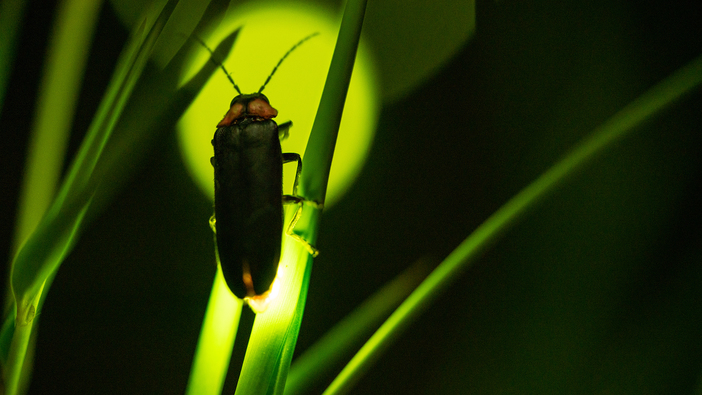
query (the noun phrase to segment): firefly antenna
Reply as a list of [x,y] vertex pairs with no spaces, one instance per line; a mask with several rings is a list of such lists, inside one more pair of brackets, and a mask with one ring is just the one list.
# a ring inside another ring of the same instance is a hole
[[192,37],[208,50],[211,55],[210,60],[222,69],[231,83],[240,96],[242,94],[239,88],[229,73],[221,62],[215,59],[215,55],[214,51],[207,46],[207,44],[198,37],[193,35]]
[[264,83],[259,90],[258,93],[261,93],[267,84],[271,79],[273,75],[277,70],[278,68],[288,55],[292,52],[298,47],[306,41],[315,36],[319,34],[319,32],[316,32],[306,37],[301,40],[288,50],[279,61],[270,74]]

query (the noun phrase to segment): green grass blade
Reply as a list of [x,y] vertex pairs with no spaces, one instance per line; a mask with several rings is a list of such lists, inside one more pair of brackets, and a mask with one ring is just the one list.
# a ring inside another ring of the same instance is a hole
[[[300,243],[286,236],[283,246],[283,252],[278,275],[281,283],[280,293],[266,312],[257,315],[237,387],[236,394],[280,394],[283,390],[303,314],[312,262],[312,257]],[[305,154],[305,160],[300,181],[300,195],[307,199],[323,203],[335,143],[362,26],[366,2],[361,0],[350,0],[346,5],[335,49],[319,107]],[[306,240],[314,244],[322,210],[306,204],[295,231]],[[285,217],[290,221],[290,213]]]
[[98,0],[83,1],[73,0],[61,3],[50,39],[32,128],[33,133],[29,142],[27,159],[21,192],[15,243],[15,249],[24,242],[37,225],[53,200],[58,186],[78,96],[93,34],[97,21],[102,2]]
[[[93,215],[96,192],[103,204],[114,190],[114,183],[99,189],[101,179],[121,180],[135,155],[124,156],[124,150],[139,137],[154,135],[147,127],[158,131],[157,125],[173,125],[216,69],[215,65],[206,65],[187,83],[179,89],[180,69],[187,57],[184,50],[178,50],[164,70],[151,78],[143,78],[142,73],[147,62],[153,54],[155,44],[178,2],[173,0],[164,4],[157,14],[147,18],[151,23],[144,22],[133,35],[121,56],[112,79],[85,138],[56,198],[39,225],[14,258],[12,271],[12,282],[15,299],[15,321],[10,316],[6,319],[0,339],[8,393],[16,393],[20,382],[29,339],[32,338],[34,317],[39,310],[56,271],[75,242],[89,210]],[[202,12],[191,17],[203,24],[219,16],[223,0],[210,2],[201,21]],[[146,114],[134,110],[134,101],[151,110]],[[112,131],[117,131],[119,138],[111,139]],[[227,53],[235,38],[230,38]],[[133,94],[141,100],[134,100]],[[132,127],[135,123],[141,127]]]
[[329,173],[342,114],[360,37],[366,5],[366,1],[357,1],[349,0],[346,6],[336,45],[315,120],[312,129],[304,155],[305,161],[300,180],[300,194],[307,199],[322,203],[325,197]]
[[[106,96],[107,100],[102,103],[102,115],[111,113],[112,117],[98,117],[91,127],[60,191],[48,211],[27,241],[16,254],[12,264],[11,283],[14,296],[16,313],[15,326],[10,345],[2,348],[8,350],[8,356],[4,371],[6,390],[9,395],[18,392],[28,344],[33,328],[33,323],[46,282],[58,268],[75,241],[78,231],[93,197],[93,192],[79,194],[96,162],[112,128],[114,122],[130,93],[134,83],[147,59],[154,41],[158,34],[158,29],[152,29],[146,40],[138,36],[133,40],[141,45],[131,45],[130,49],[139,48],[138,56],[133,56],[134,51],[128,50],[125,57],[131,60],[122,64],[128,66],[128,72],[122,72],[118,69],[116,83],[116,94]],[[110,105],[108,110],[104,111],[106,102]]]
[[591,135],[577,146],[563,159],[518,193],[482,224],[451,253],[402,304],[359,351],[326,390],[324,394],[343,394],[349,390],[389,346],[440,294],[451,283],[502,236],[522,217],[537,204],[542,201],[560,185],[600,154],[634,130],[640,124],[663,110],[685,94],[702,84],[702,56],[692,61],[636,99],[595,130]]
[[[187,48],[182,48],[163,71],[157,72],[151,68],[147,74],[142,76],[115,127],[114,132],[91,172],[83,171],[82,182],[70,193],[65,193],[64,197],[70,195],[70,202],[91,201],[89,215],[93,216],[108,202],[115,191],[126,179],[140,157],[146,154],[151,144],[170,130],[180,114],[187,108],[211,75],[217,69],[215,65],[207,64],[189,81],[179,88],[180,70],[188,58]],[[144,43],[148,37],[145,32],[148,25],[145,21],[135,31],[120,57],[113,76],[91,130],[97,130],[98,118],[104,118],[119,96],[120,88],[130,73]],[[221,14],[221,1],[212,1],[200,24],[206,24]],[[65,221],[70,219],[72,215],[63,215],[64,224],[55,223],[53,228],[44,232],[49,237],[56,237],[57,232],[70,228]],[[7,338],[7,332],[3,332],[0,338],[0,353],[6,359],[10,343],[1,340]],[[164,15],[163,10],[157,10],[156,15],[145,19],[163,25]],[[223,42],[225,46],[222,51],[228,53],[237,34],[235,34]],[[36,237],[35,241],[46,246],[52,244],[41,237]],[[99,184],[102,179],[110,179],[110,184]],[[12,329],[12,325],[5,325],[2,327]],[[149,50],[140,52],[147,55]],[[43,295],[38,307],[42,305]],[[73,204],[64,204],[67,208]],[[47,223],[53,222],[47,219]]]
[[[302,315],[301,309],[306,299],[306,287],[302,286],[308,283],[311,257],[302,244],[286,236],[282,246],[282,256],[276,281],[280,284],[274,286],[273,292],[278,292],[265,312],[256,315],[235,394],[274,394],[283,384],[279,382],[286,377],[291,356],[290,347],[294,348]],[[286,221],[290,221],[295,207],[286,207]]]
[[[50,272],[56,270],[64,255],[71,248],[66,242],[73,240],[73,235],[80,223],[77,219],[78,213],[83,212],[91,200],[94,192],[85,189],[91,174],[122,110],[147,60],[151,49],[158,34],[158,25],[162,25],[164,21],[160,21],[149,33],[136,54],[127,53],[130,60],[126,65],[127,71],[118,70],[104,101],[103,101],[83,143],[53,204],[37,228],[35,234],[25,244],[16,256],[13,264],[12,287],[19,308],[35,299],[35,294]],[[24,316],[18,312],[18,318]]]
[[232,295],[223,278],[222,271],[218,269],[213,285],[198,343],[186,391],[186,395],[220,395],[227,373],[232,349],[236,335],[243,303],[244,302]]
[[148,32],[143,42],[134,55],[127,64],[122,64],[110,84],[104,100],[101,103],[84,139],[57,198],[57,202],[60,204],[70,197],[79,195],[85,188],[108,140],[129,99],[145,65],[149,58],[156,41],[160,33],[177,3],[175,0],[171,0],[166,5],[158,18]]
[[[43,68],[43,74],[32,126],[32,132],[27,150],[25,169],[20,192],[17,217],[13,242],[13,252],[17,253],[18,249],[36,227],[55,195],[63,162],[78,92],[82,81],[81,76],[85,66],[94,28],[96,24],[101,1],[66,1],[59,5],[47,51],[47,59]],[[10,0],[2,2],[0,13],[0,79],[7,78],[1,74],[9,71],[9,62],[13,57],[12,49],[15,32],[9,30],[18,28],[24,5],[22,1]],[[6,292],[6,300],[9,304],[13,299],[10,286]],[[7,357],[7,349],[3,349],[3,357]]]
[[415,288],[426,276],[429,271],[435,264],[427,259],[421,259],[407,269],[390,282],[377,291],[350,314],[337,324],[311,347],[292,363],[285,388],[285,395],[292,395],[308,393],[309,387],[321,378],[340,365],[341,361],[347,358],[352,352]]
[[275,387],[269,393],[277,395],[282,395],[285,389],[289,372],[290,363],[292,359],[296,344],[301,324],[307,297],[311,273],[313,256],[302,252],[307,261],[302,281],[299,297],[296,304],[292,323],[288,327],[283,348],[275,370]]

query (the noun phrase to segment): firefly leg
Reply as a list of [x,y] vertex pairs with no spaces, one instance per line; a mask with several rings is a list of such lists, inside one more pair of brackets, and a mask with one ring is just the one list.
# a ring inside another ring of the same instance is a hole
[[283,163],[287,163],[295,161],[298,163],[293,187],[293,195],[283,195],[283,204],[297,204],[298,208],[295,213],[289,225],[286,230],[286,234],[303,244],[308,251],[313,257],[317,256],[319,252],[315,247],[298,235],[294,233],[294,228],[302,213],[303,204],[307,203],[317,208],[322,208],[322,205],[314,201],[307,200],[297,195],[297,189],[302,167],[302,162],[299,154],[295,153],[283,153]]
[[295,161],[297,161],[296,173],[294,181],[293,186],[292,196],[297,196],[297,189],[302,168],[302,163],[300,155],[296,153],[283,153],[283,164]]
[[216,219],[214,214],[210,217],[209,222],[209,224],[211,229],[216,236]]
[[319,251],[310,243],[297,234],[294,233],[294,228],[302,213],[303,204],[307,201],[302,198],[297,196],[287,195],[283,195],[283,204],[297,204],[298,206],[297,210],[296,210],[290,223],[286,229],[285,233],[297,241],[303,244],[303,245],[312,256],[315,257],[319,254]]
[[289,130],[292,125],[292,121],[289,121],[282,124],[278,125],[278,130],[279,140],[281,141],[285,140],[288,136],[289,134]]
[[283,164],[287,163],[297,161],[297,167],[293,187],[292,195],[284,195],[284,200],[289,197],[289,201],[286,203],[297,203],[304,202],[316,208],[322,208],[324,205],[315,201],[305,199],[301,197],[297,194],[297,190],[302,168],[302,163],[300,155],[296,153],[283,153]]

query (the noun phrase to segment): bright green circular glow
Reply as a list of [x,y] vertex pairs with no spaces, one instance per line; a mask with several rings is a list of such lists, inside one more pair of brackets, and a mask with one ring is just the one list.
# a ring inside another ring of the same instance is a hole
[[[294,121],[288,138],[282,142],[282,151],[303,154],[320,100],[338,32],[338,20],[333,14],[318,8],[298,4],[285,6],[277,5],[258,6],[250,4],[230,11],[218,28],[206,41],[212,49],[225,37],[237,28],[242,27],[230,56],[223,63],[243,93],[252,93],[258,90],[279,60],[295,43],[314,32],[321,33],[300,46],[285,59],[263,91],[278,112],[277,123]],[[349,89],[331,170],[325,206],[331,205],[341,197],[359,172],[366,157],[373,137],[378,111],[375,75],[369,55],[361,43]],[[222,71],[214,74],[179,123],[179,140],[186,165],[198,184],[208,196],[213,197],[213,171],[210,161],[213,151],[211,141],[218,123],[229,108],[230,101],[237,93]],[[202,47],[183,81],[187,81],[209,58],[209,53]],[[294,176],[294,164],[285,165],[284,193],[291,194]]]

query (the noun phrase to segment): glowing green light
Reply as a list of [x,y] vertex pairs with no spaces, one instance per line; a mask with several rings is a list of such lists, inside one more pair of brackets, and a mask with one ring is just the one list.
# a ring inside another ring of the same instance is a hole
[[[289,137],[282,144],[283,152],[303,153],[319,102],[338,32],[338,23],[333,13],[314,7],[296,4],[292,6],[248,5],[231,11],[218,28],[206,40],[212,48],[235,29],[243,26],[231,55],[223,63],[243,93],[250,93],[258,90],[279,60],[296,42],[314,32],[321,33],[295,50],[283,63],[263,92],[279,112],[276,121],[282,123],[292,119],[293,125]],[[347,98],[327,193],[326,207],[338,200],[359,172],[367,155],[373,135],[378,111],[375,76],[368,53],[361,44]],[[208,196],[213,197],[213,171],[209,160],[213,153],[211,141],[216,125],[222,118],[236,92],[222,72],[215,74],[179,123],[179,139],[188,169]],[[206,49],[198,49],[198,57],[184,79],[185,81],[210,58]],[[286,168],[284,193],[291,193],[294,171]]]
[[236,335],[243,302],[230,292],[224,280],[221,269],[218,268],[211,293],[207,311],[204,319],[199,341],[189,380],[187,394],[217,394],[221,392],[228,368],[233,344]]

